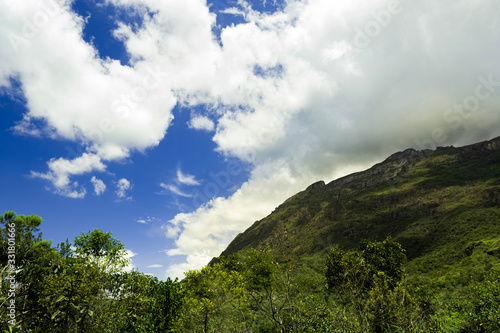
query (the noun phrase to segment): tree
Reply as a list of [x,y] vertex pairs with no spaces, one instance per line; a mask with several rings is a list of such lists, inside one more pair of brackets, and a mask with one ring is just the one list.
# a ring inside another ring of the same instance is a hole
[[384,272],[380,271],[374,276],[373,282],[373,286],[370,290],[366,303],[366,312],[371,331],[379,333],[390,332],[417,332],[428,331],[423,323],[422,312],[420,306],[413,296],[409,292],[404,283],[398,282],[392,286],[393,280],[387,277]]
[[291,300],[292,289],[291,276],[292,271],[291,267],[286,267],[284,271],[277,262],[275,262],[270,253],[266,251],[249,250],[243,258],[246,269],[244,273],[245,281],[245,288],[250,297],[255,308],[267,318],[271,320],[282,333],[291,332],[290,319],[292,315],[293,308]]
[[12,211],[8,211],[1,215],[0,216],[0,223],[4,225],[0,230],[1,243],[0,244],[0,258],[1,262],[7,262],[9,242],[12,238],[10,235],[14,234],[15,246],[16,265],[21,267],[32,258],[31,253],[30,253],[34,244],[42,240],[42,234],[40,231],[39,227],[43,220],[39,216],[33,215],[18,215]]
[[361,240],[359,247],[359,253],[366,263],[369,275],[373,276],[381,272],[383,272],[390,287],[395,287],[398,281],[400,281],[404,274],[403,266],[406,261],[405,251],[398,242],[393,241],[390,236],[381,242],[371,242],[367,240]]
[[94,323],[95,301],[99,297],[102,292],[101,286],[99,278],[100,274],[100,269],[95,263],[89,262],[86,258],[70,256],[66,257],[59,255],[51,267],[52,268],[50,274],[45,275],[43,288],[39,292],[44,304],[43,308],[45,315],[44,328],[53,332],[78,332],[91,330],[95,327]]
[[400,245],[389,237],[381,242],[371,242],[366,240],[362,240],[358,248],[348,251],[341,248],[337,247],[331,249],[326,261],[326,278],[329,291],[335,291],[342,295],[350,294],[356,298],[360,297],[372,288],[374,284],[374,277],[380,272],[384,273],[390,287],[394,287],[398,281],[400,281],[403,275],[403,265],[406,259],[405,251]]
[[76,248],[76,253],[81,256],[83,256],[95,261],[98,264],[110,272],[114,270],[122,270],[130,261],[125,257],[126,253],[125,247],[120,241],[112,237],[111,232],[104,233],[101,229],[95,229],[86,233],[82,232],[79,236],[75,238],[74,244]]
[[[245,296],[243,286],[243,277],[238,271],[227,271],[221,263],[217,263],[213,265],[206,266],[200,270],[193,270],[186,273],[186,277],[183,283],[185,295],[183,303],[183,314],[179,323],[179,329],[183,332],[224,332],[243,331],[238,327],[245,326],[247,317],[244,311]],[[241,320],[235,321],[234,318],[239,316]]]
[[402,330],[410,332],[417,332],[421,330],[422,319],[420,306],[410,294],[402,280],[404,273],[403,267],[406,257],[400,244],[389,237],[381,242],[370,242],[366,240],[361,241],[358,248],[348,251],[338,247],[331,249],[326,262],[326,272],[327,288],[344,307],[351,310],[352,314],[360,324],[361,330],[377,332],[394,332]]
[[[109,232],[105,233],[98,228],[76,236],[74,243],[75,247],[74,253],[69,256],[74,259],[81,259],[87,267],[98,267],[93,278],[100,286],[97,293],[88,300],[96,316],[89,318],[89,325],[96,327],[103,332],[112,332],[122,326],[126,326],[128,330],[132,329],[130,324],[133,319],[130,305],[137,295],[142,295],[144,290],[149,288],[149,279],[137,281],[143,277],[124,273],[123,268],[130,263],[130,259],[126,258],[126,251],[124,245]],[[67,245],[62,245],[61,250],[67,253]],[[141,306],[136,309],[140,313]],[[134,327],[143,325],[139,323]],[[143,301],[148,303],[149,299]]]
[[169,277],[166,281],[159,281],[155,279],[155,283],[153,287],[154,302],[152,312],[153,313],[155,332],[161,333],[170,332],[179,316],[181,312],[180,311],[182,307],[184,294],[180,285],[176,278],[173,282]]
[[[123,268],[130,261],[125,256],[126,252],[123,243],[112,237],[110,232],[105,233],[98,229],[80,235],[74,240],[75,247],[67,240],[54,248],[50,241],[42,239],[39,227],[43,219],[35,215],[24,216],[8,211],[0,216],[0,265],[1,284],[0,289],[0,332],[15,332],[19,331],[33,333],[52,332],[56,333],[93,332],[111,333],[118,332],[171,332],[178,315],[182,302],[182,294],[180,284],[176,281],[160,281],[156,278],[135,271],[125,272]],[[15,322],[9,320],[10,310],[6,306],[15,300]]]
[[[0,313],[2,329],[7,329],[7,326],[20,328],[34,326],[38,323],[39,319],[36,314],[39,310],[40,298],[39,290],[44,286],[39,282],[43,278],[55,255],[49,241],[42,241],[39,227],[42,222],[41,218],[35,215],[18,215],[12,211],[8,211],[0,216],[0,222],[3,226],[0,230],[0,258],[2,277]],[[8,320],[5,303],[15,301],[15,325]],[[40,269],[35,271],[35,266]]]

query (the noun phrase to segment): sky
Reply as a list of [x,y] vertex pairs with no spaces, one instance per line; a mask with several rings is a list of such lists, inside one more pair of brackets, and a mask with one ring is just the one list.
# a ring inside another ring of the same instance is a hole
[[318,180],[328,181],[366,168],[405,148],[426,149],[449,145],[460,146],[500,136],[500,2],[496,0],[335,0],[182,0],[0,0],[0,210],[41,216],[43,237],[52,240],[54,245],[95,228],[110,232],[125,245],[134,268],[162,279],[180,277],[189,269],[198,269],[220,254],[235,236],[273,211],[283,201]]

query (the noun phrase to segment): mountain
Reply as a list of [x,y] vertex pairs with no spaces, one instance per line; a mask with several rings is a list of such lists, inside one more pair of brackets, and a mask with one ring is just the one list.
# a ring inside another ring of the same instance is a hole
[[435,150],[419,150],[409,149],[396,153],[367,170],[349,175],[326,184],[322,181],[312,184],[308,188],[285,201],[268,216],[257,222],[235,238],[221,255],[225,256],[253,248],[269,248],[278,260],[310,259],[317,262],[331,246],[339,245],[348,249],[357,246],[361,239],[382,240],[390,236],[404,246],[408,259],[409,272],[445,274],[447,269],[481,265],[489,267],[500,263],[500,137],[491,140],[462,147],[439,147]]

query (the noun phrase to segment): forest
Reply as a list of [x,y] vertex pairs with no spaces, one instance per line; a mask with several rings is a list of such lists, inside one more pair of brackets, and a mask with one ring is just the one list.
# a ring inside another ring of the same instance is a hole
[[21,215],[8,211],[0,216],[1,228],[0,256],[2,285],[0,299],[1,332],[8,332],[288,332],[500,332],[500,268],[496,265],[475,265],[450,277],[408,272],[405,248],[389,237],[382,241],[363,240],[354,248],[331,247],[320,261],[293,259],[276,261],[270,249],[254,249],[221,257],[199,270],[187,271],[183,280],[159,279],[133,270],[126,272],[125,246],[110,233],[97,229],[78,235],[72,243],[68,240],[54,247],[51,242],[42,238],[41,227],[42,219],[35,215]]

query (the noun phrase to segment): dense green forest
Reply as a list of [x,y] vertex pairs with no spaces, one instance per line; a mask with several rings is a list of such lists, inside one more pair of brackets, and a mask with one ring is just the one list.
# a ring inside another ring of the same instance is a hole
[[[450,277],[415,274],[409,275],[406,271],[407,258],[401,245],[390,238],[379,242],[361,241],[357,247],[347,250],[340,247],[331,248],[318,266],[295,260],[277,263],[269,250],[251,250],[221,258],[200,270],[188,271],[183,281],[161,280],[135,271],[125,272],[124,245],[110,234],[97,229],[78,235],[72,243],[67,241],[53,247],[50,241],[43,240],[40,231],[41,218],[6,212],[0,218],[2,224],[1,237],[2,286],[0,314],[2,332],[500,332],[500,268],[496,265],[471,265],[466,275],[458,273]],[[13,272],[9,260],[9,253],[15,253],[15,267]]]
[[320,181],[287,200],[272,213],[236,237],[221,256],[202,269],[186,272],[183,281],[162,280],[134,271],[126,272],[125,247],[109,233],[96,229],[55,246],[41,237],[41,217],[6,212],[0,217],[1,227],[0,259],[2,280],[0,313],[2,332],[320,332],[500,332],[500,137],[493,140],[459,148],[451,147],[420,151],[410,149],[393,155],[368,170],[350,175],[327,184]]

